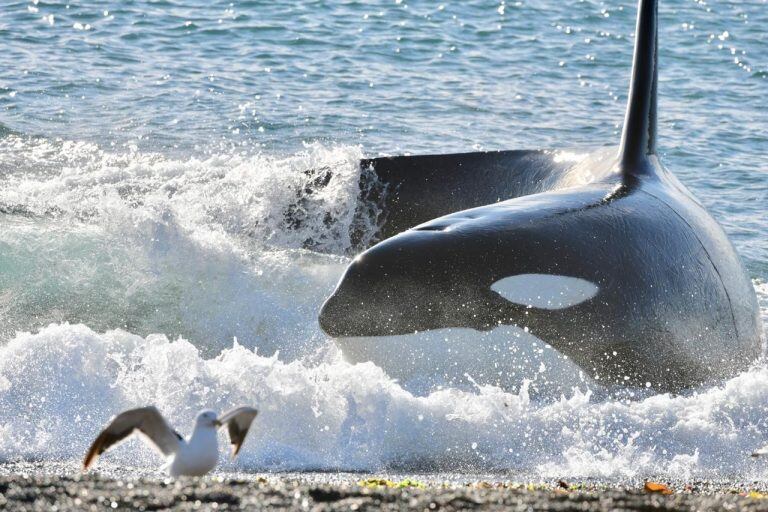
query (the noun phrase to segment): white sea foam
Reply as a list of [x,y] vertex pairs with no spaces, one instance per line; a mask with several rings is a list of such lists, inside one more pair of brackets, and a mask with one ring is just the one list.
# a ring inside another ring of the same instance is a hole
[[283,159],[262,155],[222,154],[204,158],[175,159],[133,151],[109,152],[90,144],[32,139],[10,136],[0,140],[0,210],[12,213],[3,217],[0,291],[0,340],[7,340],[15,331],[35,329],[53,322],[82,322],[99,331],[120,327],[143,336],[155,332],[184,336],[214,354],[237,336],[244,345],[270,353],[280,348],[284,355],[295,355],[325,340],[317,327],[316,312],[324,297],[330,292],[348,259],[355,231],[362,239],[373,234],[375,216],[356,213],[361,148],[308,145],[305,150]]
[[[589,392],[575,391],[558,399],[531,401],[525,386],[517,395],[490,386],[472,390],[442,389],[420,398],[407,392],[370,363],[349,365],[330,347],[315,362],[285,362],[276,357],[266,357],[237,345],[208,360],[186,340],[170,341],[160,334],[143,338],[120,330],[99,334],[82,325],[52,325],[35,334],[21,333],[0,350],[0,410],[5,411],[0,427],[0,459],[68,459],[80,457],[98,429],[118,410],[153,402],[181,429],[189,426],[196,411],[204,407],[222,409],[238,404],[256,404],[262,412],[240,458],[230,468],[261,470],[338,469],[375,471],[390,468],[458,470],[515,470],[547,476],[639,477],[646,474],[693,477],[739,476],[758,479],[766,475],[766,465],[749,457],[751,450],[768,440],[768,369],[761,365],[721,385],[682,397],[658,395],[632,401],[623,399],[595,400]],[[156,457],[139,443],[131,443],[107,455],[107,461],[156,466]]]

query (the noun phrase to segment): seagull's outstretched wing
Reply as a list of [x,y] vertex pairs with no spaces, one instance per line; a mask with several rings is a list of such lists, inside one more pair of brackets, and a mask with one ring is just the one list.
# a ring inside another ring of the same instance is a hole
[[755,451],[752,453],[752,457],[759,457],[768,455],[768,445],[765,446]]
[[93,443],[84,458],[83,469],[87,470],[96,460],[100,455],[115,445],[124,440],[136,431],[144,435],[150,443],[154,447],[165,456],[169,456],[177,451],[182,437],[169,426],[157,408],[150,406],[126,411],[116,416],[99,435]]
[[219,419],[221,425],[227,425],[231,446],[232,444],[232,459],[238,454],[247,434],[252,422],[259,412],[253,407],[239,407],[223,414]]

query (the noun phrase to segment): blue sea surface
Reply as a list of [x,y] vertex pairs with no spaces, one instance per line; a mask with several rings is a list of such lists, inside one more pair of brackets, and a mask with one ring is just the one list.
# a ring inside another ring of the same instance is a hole
[[[720,386],[698,390],[684,397],[637,395],[597,399],[584,387],[531,402],[537,382],[523,382],[515,395],[495,390],[436,389],[430,396],[415,397],[372,365],[345,364],[316,324],[317,311],[350,260],[360,158],[381,155],[548,148],[578,153],[617,144],[626,105],[637,5],[632,1],[550,0],[433,2],[148,0],[97,1],[3,1],[0,7],[0,410],[25,413],[0,417],[0,460],[78,458],[95,429],[120,408],[156,402],[173,420],[188,421],[199,407],[254,401],[269,412],[241,458],[239,469],[324,469],[439,468],[449,471],[517,470],[536,475],[622,477],[646,475],[765,478],[766,468],[744,456],[768,438],[768,368],[763,363]],[[755,285],[764,319],[768,320],[768,11],[767,1],[660,0],[659,149],[663,161],[726,229]],[[307,195],[308,169],[331,169],[334,177],[325,189]],[[122,449],[114,460],[155,460],[135,447]],[[299,226],[285,219],[299,201]]]

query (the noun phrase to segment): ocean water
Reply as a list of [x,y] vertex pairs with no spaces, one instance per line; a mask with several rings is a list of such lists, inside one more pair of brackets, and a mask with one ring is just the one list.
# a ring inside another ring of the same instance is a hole
[[[317,312],[356,250],[349,230],[373,234],[372,219],[355,214],[359,157],[386,154],[545,148],[582,151],[616,144],[625,107],[636,5],[627,1],[346,2],[231,2],[192,0],[124,0],[120,2],[3,1],[0,16],[0,460],[79,460],[98,429],[118,410],[154,403],[186,434],[197,409],[253,404],[263,411],[239,458],[224,469],[252,471],[320,470],[482,472],[564,477],[636,478],[646,476],[768,479],[768,462],[749,458],[750,451],[768,442],[768,365],[762,362],[731,380],[673,397],[636,389],[611,394],[579,380],[554,392],[544,389],[555,354],[542,353],[543,368],[511,393],[485,386],[408,389],[371,364],[348,365],[316,323]],[[664,161],[725,227],[751,275],[768,324],[768,45],[766,1],[660,1],[660,150]],[[136,441],[105,455],[105,462],[155,467],[159,459]],[[313,189],[313,168],[333,171],[327,187]]]

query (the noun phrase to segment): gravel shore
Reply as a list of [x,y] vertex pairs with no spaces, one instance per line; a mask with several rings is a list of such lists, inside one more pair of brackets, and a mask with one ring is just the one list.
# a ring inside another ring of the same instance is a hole
[[0,510],[189,510],[280,509],[324,511],[347,510],[497,510],[555,510],[559,511],[624,510],[768,510],[768,495],[764,484],[715,482],[665,482],[672,494],[651,493],[645,490],[644,482],[609,483],[588,481],[519,482],[497,479],[460,478],[455,475],[443,481],[438,476],[366,475],[323,473],[297,474],[220,474],[198,479],[188,478],[173,480],[139,471],[113,469],[107,472],[81,475],[69,464],[58,465],[25,463],[0,465]]

